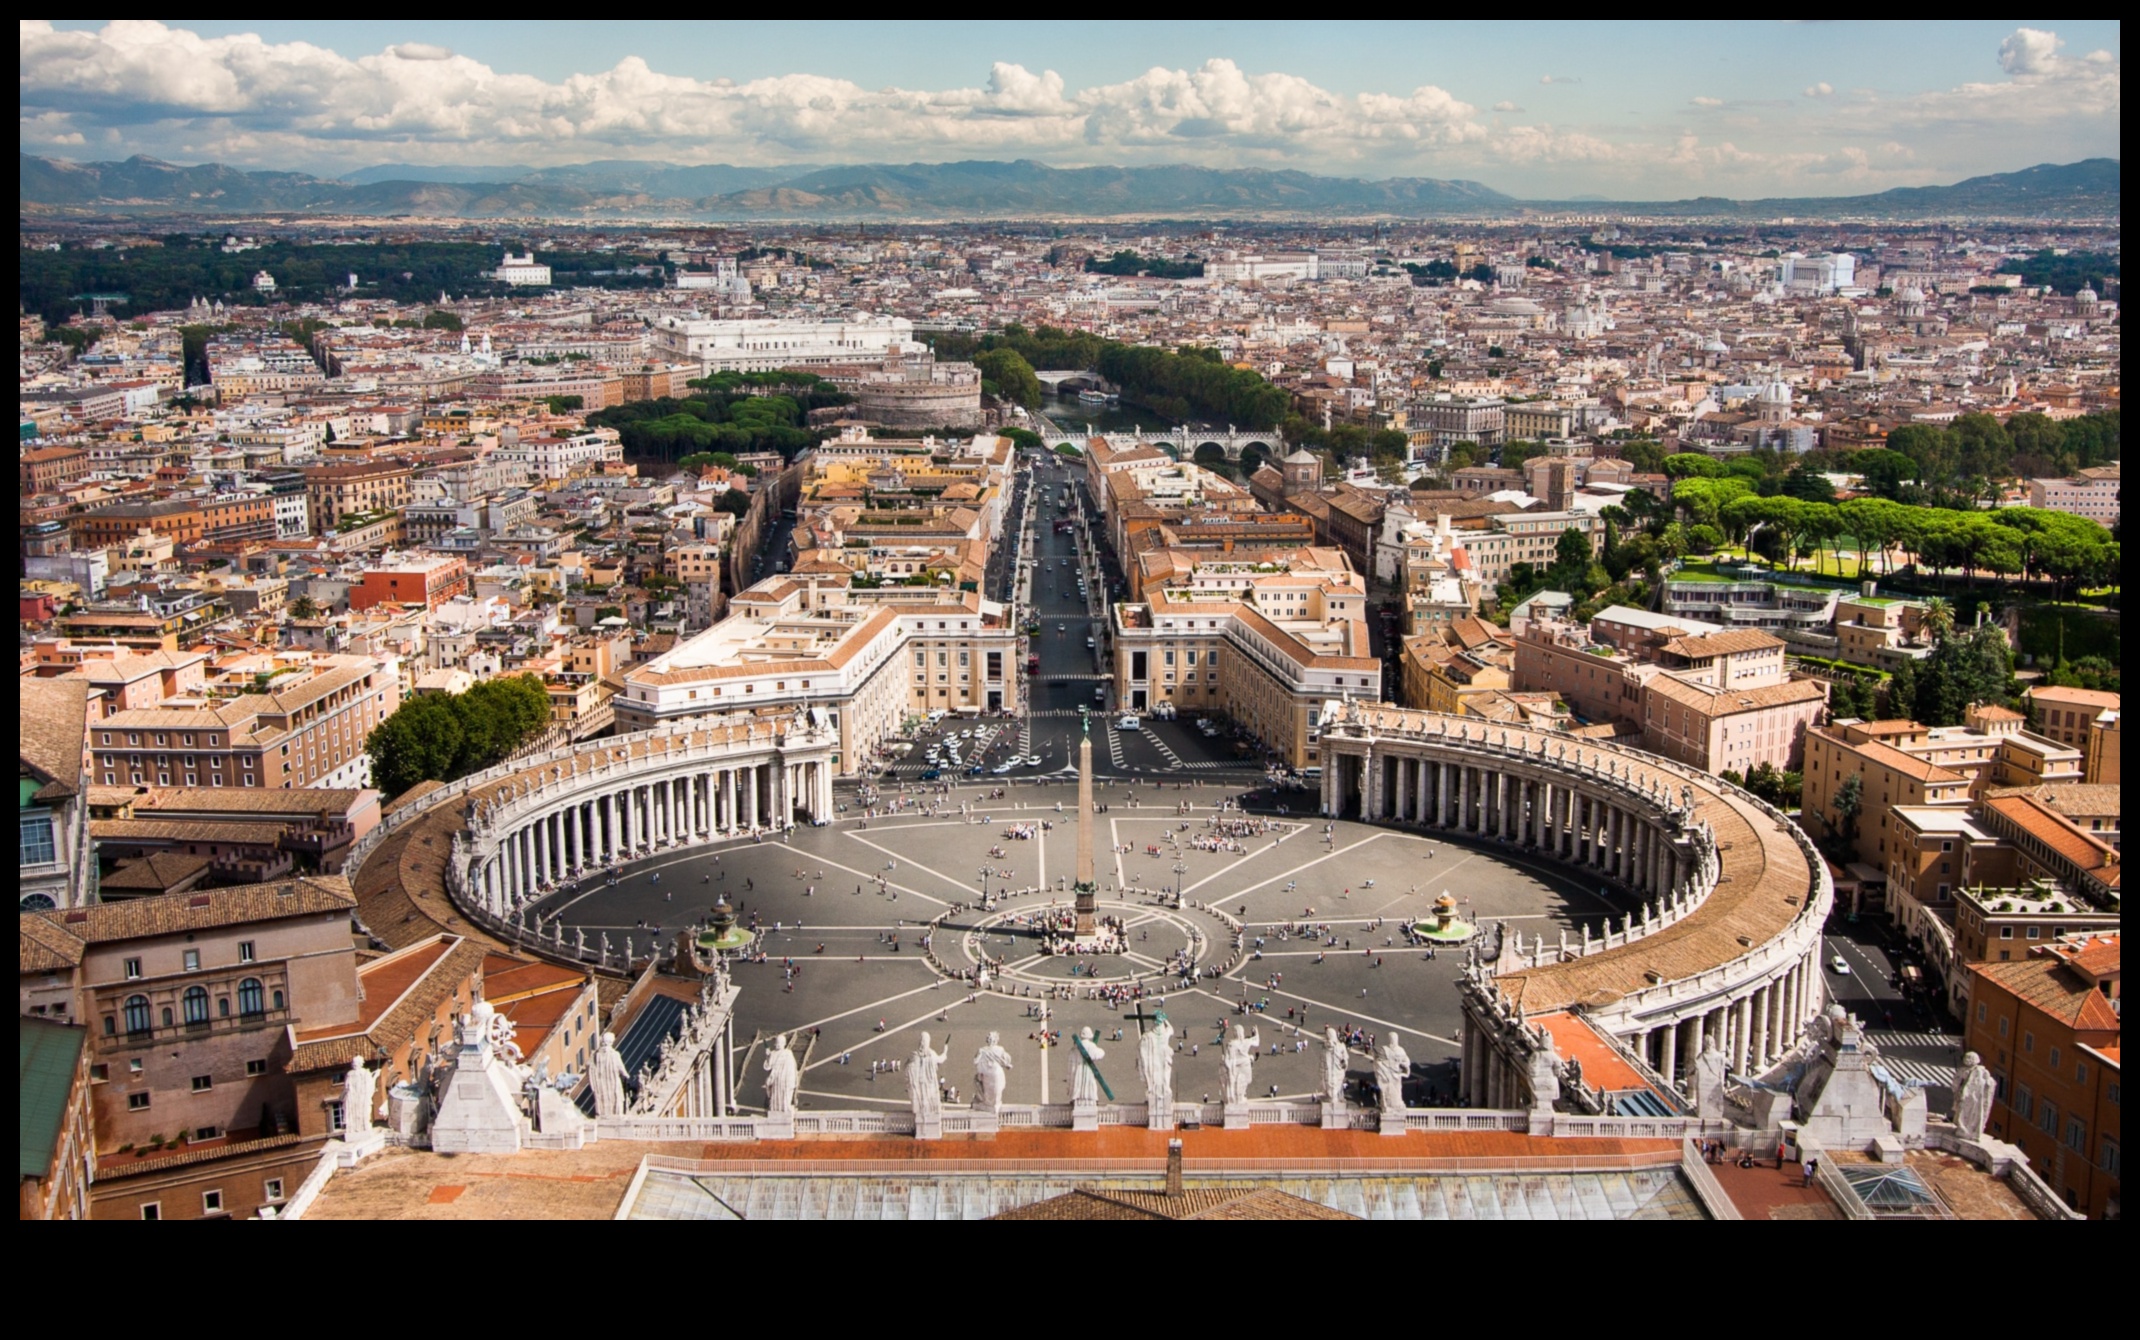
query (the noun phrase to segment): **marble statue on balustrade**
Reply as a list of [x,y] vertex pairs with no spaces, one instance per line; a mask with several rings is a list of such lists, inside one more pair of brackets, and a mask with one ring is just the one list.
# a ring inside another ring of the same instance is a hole
[[1397,1031],[1393,1029],[1377,1040],[1374,1063],[1380,1110],[1389,1114],[1402,1114],[1406,1108],[1403,1085],[1410,1073],[1412,1062]]
[[1333,1107],[1344,1104],[1349,1057],[1348,1049],[1335,1026],[1326,1026],[1323,1059],[1324,1070],[1323,1101]]
[[789,1046],[789,1038],[783,1034],[773,1040],[763,1060],[768,1115],[775,1118],[793,1117],[799,1081],[797,1061]]
[[1714,1031],[1705,1033],[1703,1048],[1693,1059],[1690,1070],[1690,1086],[1697,1116],[1706,1121],[1726,1118],[1725,1094],[1728,1066],[1728,1060]]
[[1011,1055],[1001,1044],[999,1032],[991,1031],[974,1058],[975,1108],[992,1113],[1000,1111],[1009,1071],[1014,1067]]
[[1095,1030],[1089,1025],[1078,1032],[1080,1061],[1072,1066],[1072,1106],[1097,1104],[1100,1098],[1099,1079],[1096,1063],[1105,1057],[1105,1051],[1097,1045]]
[[626,1084],[626,1068],[616,1045],[616,1035],[610,1031],[604,1031],[594,1052],[590,1069],[590,1083],[597,1117],[622,1117],[627,1111]]
[[343,1105],[344,1137],[352,1140],[370,1131],[373,1125],[376,1088],[376,1077],[366,1068],[364,1057],[352,1057],[350,1070],[345,1078]]
[[1253,1065],[1260,1046],[1260,1030],[1249,1034],[1241,1024],[1234,1024],[1230,1038],[1224,1043],[1225,1101],[1228,1106],[1240,1106],[1248,1103],[1253,1077]]
[[1997,1086],[1997,1082],[1976,1051],[1964,1053],[1956,1073],[1955,1088],[1954,1122],[1962,1139],[1973,1142],[1983,1140]]
[[1138,1071],[1145,1088],[1148,1110],[1153,1114],[1165,1117],[1170,1125],[1174,1104],[1174,1084],[1172,1071],[1174,1056],[1172,1041],[1176,1031],[1163,1012],[1157,1012],[1154,1026],[1140,1036],[1138,1044]]
[[908,1060],[905,1069],[909,1098],[917,1123],[938,1123],[941,1117],[940,1067],[948,1062],[949,1052],[948,1039],[942,1052],[932,1050],[930,1035],[924,1031],[920,1035],[918,1047]]

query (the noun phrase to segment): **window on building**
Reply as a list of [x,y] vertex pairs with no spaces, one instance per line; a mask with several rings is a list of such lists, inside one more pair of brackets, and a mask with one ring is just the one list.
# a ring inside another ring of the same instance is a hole
[[279,1202],[285,1198],[284,1187],[284,1180],[280,1178],[270,1178],[263,1181],[263,1199],[270,1202]]
[[254,962],[256,958],[254,941],[240,941],[238,947],[239,963],[249,963]]
[[224,1206],[223,1193],[220,1189],[206,1191],[202,1192],[202,1209],[204,1215],[222,1214]]
[[2055,1104],[2049,1101],[2045,1101],[2040,1104],[2037,1123],[2041,1131],[2055,1137],[2058,1130],[2058,1112]]
[[140,1205],[140,1218],[144,1221],[160,1221],[161,1217],[160,1208],[160,1202],[148,1202]]
[[213,1086],[212,1075],[197,1075],[191,1077],[190,1086],[192,1092],[199,1093],[211,1091]]
[[184,970],[190,972],[199,970],[201,965],[200,951],[196,949],[185,949],[182,955],[183,966]]
[[25,866],[53,864],[57,861],[53,820],[49,811],[28,811],[20,813],[21,854],[20,865]]
[[141,995],[128,996],[124,1004],[124,1015],[126,1031],[130,1034],[145,1034],[151,1031],[151,1009],[148,997]]
[[197,986],[187,988],[182,997],[186,1025],[206,1025],[210,1020],[210,1005],[209,996],[205,988]]
[[257,978],[248,977],[240,981],[238,996],[240,1016],[257,1016],[265,1013],[263,983]]
[[147,1091],[130,1093],[127,1097],[128,1111],[141,1111],[149,1109],[151,1096]]

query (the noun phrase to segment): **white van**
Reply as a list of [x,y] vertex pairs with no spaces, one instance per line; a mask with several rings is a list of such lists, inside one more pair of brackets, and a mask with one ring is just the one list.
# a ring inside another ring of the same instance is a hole
[[1138,715],[1125,713],[1118,718],[1115,724],[1116,729],[1133,731],[1141,729],[1141,723]]

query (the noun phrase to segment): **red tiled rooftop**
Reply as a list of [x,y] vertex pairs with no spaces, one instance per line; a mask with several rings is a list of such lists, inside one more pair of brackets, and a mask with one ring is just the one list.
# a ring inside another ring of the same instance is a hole
[[440,939],[401,954],[364,964],[357,970],[363,995],[357,1019],[352,1023],[298,1031],[295,1038],[300,1041],[368,1032],[390,1008],[454,946],[450,939]]

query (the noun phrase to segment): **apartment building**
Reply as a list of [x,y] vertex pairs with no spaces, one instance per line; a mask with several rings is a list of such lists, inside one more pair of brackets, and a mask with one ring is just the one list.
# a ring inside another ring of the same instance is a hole
[[303,469],[309,517],[309,534],[332,535],[344,517],[399,509],[411,502],[412,467],[390,460],[369,460],[308,466]]
[[96,1165],[90,1098],[92,1090],[87,1030],[80,1026],[27,1017],[18,1019],[18,1133],[21,1152],[18,1195],[20,1221],[79,1221],[91,1217],[90,1192]]
[[1381,662],[1368,652],[1365,581],[1340,550],[1318,547],[1268,562],[1204,560],[1147,595],[1147,600],[1113,605],[1114,701],[1136,712],[1166,701],[1185,713],[1217,709],[1244,725],[1295,768],[1319,765],[1316,738],[1321,713],[1330,701],[1347,697],[1380,697]]
[[198,696],[169,698],[155,706],[120,709],[96,722],[91,733],[92,775],[100,785],[359,788],[370,785],[370,763],[363,746],[371,730],[400,706],[399,675],[391,666],[369,656],[294,654],[283,659],[262,690],[225,698]]
[[2102,771],[2105,738],[2115,734],[2115,721],[2121,709],[2120,694],[2102,691],[2036,684],[2024,692],[2023,701],[2032,711],[2035,733],[2082,753],[2089,781],[2117,782],[2114,741],[2107,758],[2113,775],[2102,778],[2094,775]]
[[[1415,403],[1407,408],[1407,429],[1414,435],[1416,455],[1439,460],[1446,456],[1448,449],[1459,442],[1470,442],[1486,447],[1498,447],[1505,439],[1506,400],[1495,397],[1440,397]],[[1423,442],[1426,450],[1420,453],[1416,448]]]
[[856,772],[908,716],[938,709],[968,715],[1019,710],[1018,636],[1004,607],[977,594],[916,587],[851,587],[852,574],[840,569],[765,579],[732,598],[728,617],[652,659],[617,673],[613,704],[620,730],[646,729],[662,722],[800,711],[822,712],[840,736],[839,765],[843,773]]
[[2119,522],[2122,487],[2120,465],[2113,463],[2103,466],[2085,468],[2068,478],[2030,480],[2028,486],[2030,506],[2041,509],[2060,511],[2087,518],[2107,527],[2115,527]]
[[[1950,806],[1965,812],[1970,798],[1970,778],[1900,747],[1923,739],[1928,729],[1912,721],[1867,722],[1848,720],[1807,730],[1804,742],[1802,809],[1800,822],[1815,838],[1838,837],[1850,843],[1855,859],[1883,871],[1892,856],[1903,849],[1902,836],[1895,824],[1894,809],[1898,806]],[[1852,777],[1859,778],[1857,810],[1848,815],[1834,805]]]
[[246,1217],[289,1198],[312,1165],[331,1129],[327,1110],[302,1104],[288,1068],[295,1030],[353,1020],[361,1006],[351,928],[356,898],[339,877],[316,877],[25,915],[22,919],[21,1013],[33,1018],[87,1024],[97,1156],[93,1217],[123,1219]]
[[929,348],[915,341],[913,323],[907,318],[858,314],[850,318],[831,320],[783,319],[711,320],[685,316],[661,316],[650,321],[648,336],[651,352],[663,360],[695,364],[699,378],[723,371],[741,372],[800,369],[865,362],[882,362],[888,354],[926,357]]
[[349,608],[360,611],[379,604],[418,605],[431,611],[455,597],[469,593],[470,582],[466,561],[454,556],[402,553],[386,555],[381,562],[366,567],[360,580],[348,591]]
[[1780,679],[1755,685],[1726,687],[1701,681],[1679,671],[1650,676],[1642,696],[1642,748],[1711,773],[1733,772],[1743,777],[1764,765],[1781,771],[1796,768],[1803,757],[1805,736],[1826,715],[1828,687],[1824,681]]
[[1467,526],[1458,537],[1476,578],[1491,587],[1507,579],[1512,568],[1520,563],[1543,569],[1556,562],[1560,538],[1572,528],[1585,536],[1594,557],[1603,549],[1604,524],[1598,516],[1583,511],[1534,511],[1495,513]]
[[58,490],[84,477],[91,470],[91,459],[88,452],[78,447],[51,446],[23,450],[19,457],[19,492],[24,497]]
[[[2012,883],[2012,854],[1966,810],[1952,805],[1894,806],[1890,857],[1874,881],[1858,870],[1860,898],[1851,908],[1853,914],[1883,912],[1921,947],[1953,940],[1958,891],[1986,883]],[[1944,969],[1952,953],[1934,953]]]
[[1968,1049],[1977,1051],[1998,1081],[1988,1132],[2021,1148],[2034,1171],[2074,1208],[2095,1219],[2119,1217],[2122,1197],[2121,935],[2114,931],[2076,936],[2036,947],[2025,958],[1977,966],[1967,1026]]
[[94,898],[94,867],[88,833],[88,790],[90,779],[86,749],[89,708],[88,687],[77,680],[32,678],[18,680],[20,719],[18,809],[19,829],[18,906],[24,910],[80,907]]

